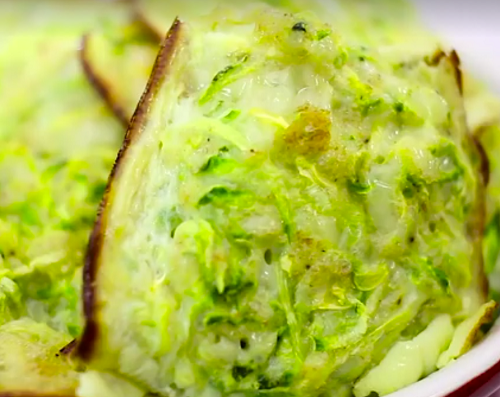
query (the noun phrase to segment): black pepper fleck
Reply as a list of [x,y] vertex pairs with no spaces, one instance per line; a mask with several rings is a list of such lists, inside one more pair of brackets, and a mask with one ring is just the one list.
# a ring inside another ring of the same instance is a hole
[[293,31],[297,31],[306,32],[306,26],[304,22],[297,22],[292,28]]
[[269,249],[267,249],[264,254],[264,257],[265,261],[268,265],[272,264],[273,260],[272,255],[272,251]]

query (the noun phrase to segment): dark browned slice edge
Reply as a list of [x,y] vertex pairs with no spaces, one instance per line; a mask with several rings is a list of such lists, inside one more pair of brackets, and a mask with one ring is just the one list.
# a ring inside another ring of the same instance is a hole
[[480,161],[481,165],[478,167],[479,179],[477,191],[477,205],[475,211],[475,215],[468,224],[468,234],[474,246],[477,268],[475,271],[480,290],[484,299],[487,299],[489,291],[489,282],[484,267],[483,242],[487,219],[486,202],[486,186],[484,182],[484,161],[481,152],[482,147],[477,140],[471,136],[470,140],[476,151],[481,159]]
[[177,17],[162,43],[145,90],[138,104],[131,120],[121,148],[109,177],[105,194],[100,206],[95,224],[88,243],[83,273],[83,301],[84,317],[86,322],[82,336],[75,350],[76,356],[87,362],[92,358],[99,332],[98,322],[96,316],[96,278],[99,265],[99,259],[104,239],[103,232],[106,228],[107,220],[107,207],[112,185],[115,179],[119,175],[123,161],[126,158],[129,146],[142,134],[143,127],[147,121],[150,107],[160,88],[169,74],[173,62],[179,49],[183,44],[183,35],[184,25]]
[[90,34],[87,34],[82,37],[80,50],[79,53],[79,60],[86,78],[97,93],[102,99],[106,105],[122,125],[127,129],[129,122],[129,116],[126,111],[124,106],[117,101],[110,87],[105,78],[100,75],[96,70],[89,56],[89,42]]
[[463,96],[464,91],[463,86],[464,86],[463,81],[463,75],[461,67],[461,61],[459,56],[456,50],[453,49],[449,55],[449,58],[454,68],[455,74],[455,76],[460,94]]
[[73,340],[61,349],[59,350],[59,354],[63,355],[67,355],[71,354],[73,350],[74,350],[78,343],[76,339],[73,339]]
[[480,140],[480,134],[478,134],[476,130],[472,136],[472,139],[476,147],[478,154],[480,158],[480,171],[483,181],[485,187],[487,187],[490,181],[491,170],[490,163],[487,153],[483,145]]
[[472,228],[476,230],[473,236],[477,242],[477,251],[480,251],[480,269],[478,269],[483,294],[485,298],[488,296],[489,290],[489,281],[484,268],[483,240],[488,220],[487,207],[486,192],[490,179],[490,164],[488,156],[482,144],[479,136],[474,133],[470,133],[470,140],[479,158],[479,163],[478,170],[481,177],[478,186],[478,194],[479,198],[477,218],[475,223],[472,224]]
[[[477,156],[478,162],[475,167],[478,178],[477,189],[477,203],[474,216],[469,223],[468,232],[469,236],[473,242],[477,266],[475,270],[476,275],[482,295],[485,300],[488,298],[489,290],[489,282],[484,267],[483,241],[487,222],[487,207],[486,192],[490,177],[490,163],[486,152],[482,144],[472,131],[468,128],[467,136],[470,146],[470,150]],[[460,64],[451,59],[452,64],[454,65],[458,87],[462,96],[463,96],[462,74]]]
[[473,131],[473,138],[481,158],[481,171],[483,178],[485,182],[485,186],[488,186],[491,176],[491,167],[489,158],[486,150],[481,140],[486,132],[491,128],[497,125],[492,123],[493,124],[485,124],[478,127]]
[[490,176],[490,166],[487,154],[482,144],[478,138],[471,133],[469,133],[469,138],[473,147],[478,157],[479,161],[477,168],[479,175],[479,179],[477,191],[478,197],[477,213],[475,221],[472,222],[472,229],[470,233],[476,244],[475,250],[479,265],[479,269],[476,269],[484,299],[488,298],[489,288],[489,281],[484,268],[485,262],[483,248],[483,244],[484,236],[488,219],[486,194]]
[[[489,180],[489,162],[485,151],[480,142],[468,128],[466,136],[470,155],[478,157],[478,163],[475,168],[478,176],[478,185],[476,193],[477,197],[477,203],[472,216],[467,225],[468,236],[474,247],[474,263],[478,263],[478,268],[474,269],[479,287],[484,299],[488,297],[489,285],[488,280],[484,270],[484,262],[482,245],[486,223],[486,187]],[[447,61],[452,68],[459,93],[463,99],[463,75],[460,58],[456,50],[453,49],[449,54],[439,49],[430,57],[426,58],[426,63],[430,66],[438,66],[443,60]]]
[[426,58],[426,63],[430,66],[436,66],[444,59],[448,59],[451,65],[453,66],[454,70],[455,77],[460,94],[463,96],[463,74],[461,68],[461,62],[458,53],[454,49],[448,54],[441,49],[439,49],[430,57]]
[[[487,299],[489,290],[489,282],[484,269],[483,242],[487,219],[486,200],[486,188],[489,182],[489,163],[487,155],[480,141],[476,139],[472,131],[468,127],[467,132],[467,137],[470,144],[470,150],[478,157],[478,163],[476,167],[476,171],[478,175],[477,200],[477,206],[475,212],[476,216],[471,221],[468,229],[469,235],[473,242],[475,254],[479,268],[475,269],[481,291],[484,299]],[[461,61],[457,51],[453,49],[450,54],[446,55],[454,70],[455,78],[460,95],[464,97],[463,73],[461,67]],[[466,119],[466,126],[468,124]]]
[[[478,157],[479,161],[477,170],[480,176],[478,186],[478,201],[477,215],[475,221],[471,222],[471,225],[469,233],[476,243],[476,251],[481,252],[476,254],[479,260],[479,269],[477,269],[482,292],[484,297],[487,298],[489,290],[489,283],[488,278],[484,270],[483,244],[484,234],[486,227],[487,219],[486,196],[486,190],[490,180],[490,162],[486,151],[480,139],[483,132],[489,126],[480,127],[474,131],[468,130],[468,136],[471,148]],[[448,57],[450,62],[453,66],[459,91],[462,96],[464,95],[464,81],[460,58],[456,50],[452,50]]]

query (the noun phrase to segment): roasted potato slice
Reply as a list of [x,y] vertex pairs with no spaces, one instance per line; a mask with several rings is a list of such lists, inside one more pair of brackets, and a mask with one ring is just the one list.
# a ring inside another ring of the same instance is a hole
[[3,364],[0,373],[0,396],[74,396],[75,391],[78,384],[78,375],[73,365],[67,356],[60,354],[60,349],[69,342],[69,338],[65,335],[51,329],[44,324],[37,323],[26,318],[10,322],[0,327],[0,359]]

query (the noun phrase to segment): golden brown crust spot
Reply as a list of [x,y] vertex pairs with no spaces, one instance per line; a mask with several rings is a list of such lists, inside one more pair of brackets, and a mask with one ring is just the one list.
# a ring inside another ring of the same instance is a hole
[[285,146],[287,150],[296,154],[306,156],[320,154],[328,149],[330,142],[331,134],[330,136],[331,124],[330,113],[324,109],[320,109],[309,106],[305,106],[299,109],[297,117],[286,130],[283,137]]

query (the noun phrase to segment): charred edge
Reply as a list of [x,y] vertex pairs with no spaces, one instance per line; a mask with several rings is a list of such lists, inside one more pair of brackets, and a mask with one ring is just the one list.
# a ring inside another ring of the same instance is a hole
[[83,271],[83,308],[86,324],[81,338],[75,350],[75,355],[85,362],[90,361],[95,349],[99,334],[99,329],[96,311],[97,300],[96,295],[96,280],[99,263],[99,258],[104,239],[103,232],[106,228],[107,220],[107,213],[106,209],[113,182],[119,173],[122,162],[130,145],[142,131],[142,127],[147,120],[148,111],[151,103],[169,72],[169,68],[182,38],[182,23],[177,17],[167,34],[161,46],[145,90],[131,120],[121,148],[109,177],[105,193],[99,208],[95,224],[89,239]]
[[461,68],[461,62],[458,53],[454,50],[453,49],[449,56],[449,58],[454,68],[455,74],[455,76],[459,90],[460,94],[463,95],[463,76]]
[[449,55],[445,53],[442,49],[438,49],[431,57],[426,57],[425,62],[430,66],[438,66],[443,59],[448,59],[453,67],[456,81],[460,93],[463,97],[463,74],[461,68],[461,62],[458,53],[453,49]]
[[446,57],[446,53],[443,50],[439,49],[429,58],[426,58],[426,63],[430,66],[437,66],[440,62],[442,58]]
[[[489,126],[483,126],[473,131],[468,128],[467,137],[471,148],[479,158],[479,164],[476,170],[478,177],[478,186],[476,191],[477,195],[476,214],[471,221],[468,226],[469,235],[473,242],[474,246],[475,256],[478,267],[476,273],[481,291],[484,299],[487,299],[489,292],[489,282],[484,267],[483,242],[487,219],[487,204],[486,199],[487,189],[490,179],[490,164],[488,156],[480,140],[481,136]],[[462,76],[460,68],[460,61],[455,51],[456,57],[455,61],[453,61],[453,52],[450,58],[456,70],[460,71],[457,77],[458,88],[462,94],[461,87]]]
[[83,360],[84,362],[88,362],[91,358],[94,350],[95,342],[98,338],[98,328],[96,314],[95,280],[97,272],[99,251],[103,241],[103,236],[101,232],[104,226],[105,219],[104,208],[108,196],[111,176],[105,194],[98,211],[97,218],[89,240],[83,270],[83,311],[86,322],[85,327],[79,342],[73,350],[76,356]]
[[489,288],[489,281],[484,268],[483,243],[484,233],[486,225],[487,218],[486,207],[486,188],[484,184],[480,183],[481,187],[479,189],[480,198],[478,214],[477,230],[478,234],[476,238],[477,242],[477,252],[479,267],[479,269],[477,269],[479,281],[480,288],[484,299],[488,298]]
[[487,187],[490,181],[490,163],[485,149],[477,135],[473,134],[471,138],[477,150],[480,160],[480,165],[479,169],[483,180],[484,186]]
[[[481,296],[486,300],[489,294],[490,288],[489,280],[486,274],[484,267],[483,244],[483,235],[481,235],[480,239],[479,237],[478,247],[480,258],[480,267],[478,271],[479,277],[479,281],[480,289],[483,295]],[[486,223],[486,204],[485,195],[483,195],[483,205],[482,222],[480,227],[484,234],[485,227]]]
[[488,297],[489,283],[484,268],[483,245],[483,241],[487,218],[486,205],[486,185],[489,178],[489,167],[488,159],[483,147],[477,139],[476,139],[469,130],[468,137],[472,149],[480,159],[480,163],[477,169],[478,179],[478,185],[476,190],[477,198],[476,208],[468,225],[468,234],[474,246],[474,254],[475,262],[479,266],[475,269],[478,282],[484,299]]
[[484,269],[483,242],[483,238],[486,221],[486,210],[485,189],[481,182],[481,186],[478,190],[478,195],[477,214],[469,225],[469,237],[470,237],[475,251],[474,256],[475,258],[474,263],[478,264],[475,270],[478,284],[483,298],[486,299],[489,292],[489,282]]
[[164,38],[164,34],[160,31],[154,26],[143,12],[137,5],[133,11],[133,18],[150,40],[156,44],[160,44]]
[[95,70],[88,56],[89,35],[84,35],[81,42],[81,47],[79,59],[85,75],[88,81],[105,103],[122,125],[126,128],[128,128],[129,118],[124,108],[114,100],[111,90],[106,82]]
[[[484,270],[484,261],[482,244],[486,222],[486,187],[489,181],[489,165],[488,158],[484,149],[479,140],[468,130],[468,138],[472,148],[475,150],[480,160],[480,164],[477,170],[479,177],[479,181],[477,189],[477,201],[475,210],[467,227],[469,237],[474,247],[474,263],[477,263],[476,275],[483,297],[486,299],[489,289],[488,279]],[[461,96],[463,97],[463,79],[459,56],[454,49],[449,55],[441,50],[437,50],[432,57],[426,59],[428,66],[436,66],[440,64],[443,59],[448,60],[454,69],[456,82]]]
[[[162,43],[145,90],[142,96],[131,120],[129,126],[121,152],[125,152],[130,144],[142,131],[142,127],[146,121],[149,108],[151,103],[169,72],[172,60],[175,56],[182,38],[182,30],[183,24],[177,17],[172,26],[168,32]],[[119,163],[121,159],[120,153],[116,163]]]
[[75,339],[58,351],[62,355],[70,355],[77,345],[77,340]]

